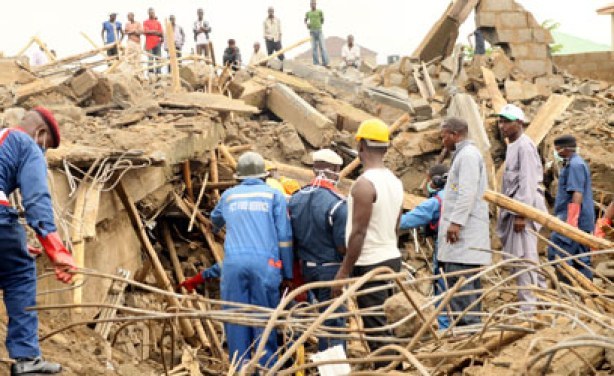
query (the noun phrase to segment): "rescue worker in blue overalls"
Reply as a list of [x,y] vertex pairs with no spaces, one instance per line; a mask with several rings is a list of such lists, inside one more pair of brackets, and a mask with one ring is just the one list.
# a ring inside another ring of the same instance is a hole
[[[223,267],[217,264],[180,284],[190,291],[209,278],[221,277],[221,298],[225,301],[249,304],[271,308],[277,307],[280,302],[280,287],[291,287],[293,259],[291,226],[288,214],[285,196],[279,191],[266,185],[264,180],[267,176],[264,159],[257,152],[246,152],[238,159],[236,179],[241,180],[241,184],[224,192],[211,215],[214,231],[218,231],[226,224],[225,251]],[[252,344],[259,340],[265,329],[232,324],[224,324],[230,359],[236,358],[240,368],[251,360]],[[274,364],[277,350],[277,334],[274,330],[266,340],[265,355],[258,360],[261,365]],[[257,348],[257,342],[252,348]]]
[[[559,175],[558,190],[555,200],[554,213],[557,218],[587,233],[592,233],[595,227],[595,216],[590,169],[587,164],[577,153],[577,145],[575,137],[567,134],[554,139],[554,159],[563,166]],[[586,254],[581,257],[567,262],[589,279],[592,279],[590,248],[572,240],[561,234],[553,232],[550,241],[571,255]],[[548,258],[551,262],[557,257],[564,258],[569,256],[549,245],[548,252]],[[559,275],[560,279],[567,281],[564,275]]]
[[0,287],[3,291],[5,306],[9,317],[6,344],[9,356],[16,361],[11,367],[11,375],[46,374],[53,374],[61,372],[61,365],[42,360],[38,339],[38,317],[36,311],[26,311],[26,307],[36,306],[36,271],[34,258],[30,255],[25,230],[18,220],[18,213],[9,203],[8,196],[19,187],[27,223],[35,232],[38,239],[55,268],[57,279],[68,284],[72,279],[72,275],[66,271],[77,268],[71,254],[64,246],[56,230],[52,205],[47,183],[47,168],[43,153],[46,147],[57,148],[60,143],[59,127],[52,113],[44,107],[37,107],[25,114],[19,127],[0,130]]
[[[412,210],[403,214],[400,221],[400,230],[406,230],[421,227],[425,227],[425,235],[434,239],[433,254],[433,274],[437,275],[441,274],[438,263],[437,256],[437,252],[438,244],[437,239],[439,223],[442,209],[442,203],[444,196],[444,189],[447,179],[448,167],[442,164],[438,164],[431,167],[428,172],[426,188],[429,198]],[[435,295],[439,295],[445,292],[445,284],[442,278],[439,278],[433,283]],[[449,328],[449,319],[447,315],[442,314],[438,316],[439,330]]]
[[[289,202],[289,208],[292,226],[294,246],[300,261],[303,279],[305,283],[332,281],[337,273],[346,250],[345,239],[345,230],[347,218],[347,204],[345,198],[337,192],[336,187],[339,177],[339,171],[343,162],[342,158],[330,149],[323,149],[313,153],[313,169],[316,176],[311,183],[293,194]],[[310,291],[309,295],[313,303],[329,301],[332,297],[330,288],[315,288]],[[330,347],[338,345],[346,346],[344,340],[332,338],[319,338],[319,350],[323,351]],[[345,328],[345,318],[334,318],[325,321],[323,325],[333,328]],[[335,312],[340,313],[344,312],[345,308],[340,308]],[[319,309],[323,311],[328,307],[324,306]]]

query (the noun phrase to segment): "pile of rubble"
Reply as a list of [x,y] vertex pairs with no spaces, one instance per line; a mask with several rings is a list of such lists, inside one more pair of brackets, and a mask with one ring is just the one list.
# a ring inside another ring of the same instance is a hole
[[[51,188],[59,226],[82,268],[74,288],[62,289],[46,274],[41,275],[39,309],[55,312],[43,315],[43,350],[65,363],[68,374],[115,373],[122,375],[167,373],[176,375],[227,374],[233,369],[224,350],[221,322],[234,322],[279,329],[287,335],[280,361],[267,370],[271,375],[318,368],[312,362],[279,371],[302,343],[310,355],[317,351],[311,334],[341,336],[349,340],[348,362],[358,369],[372,365],[380,354],[367,352],[359,311],[349,309],[350,332],[330,333],[320,323],[369,278],[352,281],[339,301],[323,302],[331,311],[319,316],[315,306],[283,309],[305,286],[287,296],[278,311],[252,314],[237,306],[223,312],[217,284],[207,284],[203,297],[176,292],[174,285],[223,258],[223,234],[213,234],[208,216],[223,190],[235,185],[236,156],[247,150],[256,150],[275,164],[280,174],[306,183],[312,178],[310,152],[325,147],[336,148],[346,161],[340,188],[346,192],[360,171],[352,153],[354,132],[363,120],[377,116],[392,126],[393,140],[385,162],[402,180],[406,191],[404,209],[411,209],[421,201],[425,170],[443,158],[438,126],[446,116],[462,116],[470,124],[470,135],[487,159],[490,188],[496,191],[506,146],[491,115],[508,102],[520,105],[530,118],[526,133],[535,141],[549,170],[548,191],[555,193],[557,165],[550,162],[552,139],[563,132],[575,134],[592,172],[597,207],[614,199],[614,87],[611,83],[583,80],[557,70],[548,53],[549,33],[537,24],[532,15],[513,1],[454,1],[414,54],[391,65],[339,72],[286,60],[281,71],[260,66],[237,72],[211,65],[194,56],[184,57],[181,66],[171,58],[172,75],[146,77],[120,59],[112,60],[101,54],[108,46],[32,68],[21,58],[0,59],[0,126],[16,125],[26,109],[42,104],[52,109],[61,124],[63,146],[48,153]],[[401,274],[379,276],[396,284],[399,293],[382,307],[396,336],[389,339],[392,360],[402,362],[407,372],[419,374],[464,372],[471,375],[532,373],[581,374],[612,371],[613,276],[609,250],[595,253],[602,261],[594,284],[569,270],[573,286],[561,285],[548,264],[538,267],[553,288],[540,292],[543,305],[536,317],[528,318],[518,313],[510,261],[498,261],[480,274],[485,282],[484,325],[476,332],[455,328],[437,333],[432,320],[461,285],[436,298],[431,291],[432,244],[415,234],[403,236],[406,268]],[[454,45],[459,26],[474,8],[478,25],[494,48],[492,54],[467,59],[464,48]],[[88,322],[93,330],[77,326]],[[81,350],[80,343],[94,344]]]

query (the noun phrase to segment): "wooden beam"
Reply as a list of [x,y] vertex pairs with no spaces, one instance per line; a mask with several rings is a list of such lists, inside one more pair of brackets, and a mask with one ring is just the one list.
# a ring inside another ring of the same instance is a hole
[[22,56],[30,47],[35,42],[33,37],[31,37],[24,47],[15,55],[17,57]]
[[171,76],[171,92],[178,93],[181,89],[181,83],[179,73],[179,67],[175,43],[174,30],[171,22],[168,19],[166,22],[166,41],[168,48],[170,63],[169,67]]
[[183,169],[182,167],[184,181],[186,185],[186,192],[188,196],[188,197],[192,202],[196,201],[194,199],[194,194],[191,175],[190,162],[189,160],[185,160],[183,164]]
[[[219,181],[219,175],[217,155],[216,150],[212,149],[209,153],[210,154],[209,163],[209,168],[211,175],[211,183],[216,185]],[[219,201],[220,197],[219,188],[213,188],[213,192],[215,200]]]
[[112,43],[99,48],[78,54],[69,56],[61,59],[56,60],[47,64],[31,68],[35,72],[39,72],[44,71],[50,68],[79,61],[88,58],[97,54],[101,52],[115,47],[116,43]]
[[483,66],[481,68],[485,84],[490,98],[492,103],[492,107],[495,113],[499,113],[502,107],[504,107],[507,103],[500,91],[499,87],[493,72],[489,69]]
[[590,247],[594,249],[607,249],[614,248],[614,242],[596,237],[568,224],[549,214],[533,207],[517,201],[500,193],[488,190],[484,194],[484,200],[536,222],[549,229],[567,237],[574,241]]
[[[132,225],[139,240],[142,246],[146,251],[148,257],[152,264],[155,278],[160,288],[170,292],[174,293],[174,289],[156,252],[148,237],[143,223],[136,207],[131,197],[125,188],[121,179],[115,189],[127,212]],[[186,317],[178,320],[185,339],[193,338],[195,333],[190,321]],[[170,307],[180,310],[182,307],[177,297],[173,296],[166,296],[165,298]]]
[[48,59],[52,62],[57,60],[56,56],[49,50],[45,43],[43,43],[41,39],[37,36],[35,36],[32,38],[35,43],[39,45],[39,46],[43,51],[46,55]]
[[236,171],[237,163],[236,161],[228,149],[227,145],[221,144],[218,147],[218,149],[231,168],[235,171]]
[[[84,39],[86,39],[94,49],[98,49],[101,47],[93,41],[85,32],[80,32],[80,33]],[[99,52],[99,53],[102,57],[107,58],[107,55],[103,52]]]
[[302,45],[307,42],[311,40],[311,39],[312,38],[308,37],[292,44],[272,54],[267,57],[262,59],[255,63],[250,65],[251,66],[258,66],[263,64],[274,58],[275,58],[295,48]]
[[[84,268],[85,241],[83,237],[83,229],[84,213],[86,193],[88,189],[88,184],[83,180],[77,189],[71,225],[71,235],[72,253],[76,264],[78,268]],[[82,302],[83,291],[81,286],[83,281],[83,275],[77,274],[73,277],[75,285],[80,286],[73,289],[73,304],[77,305],[73,312],[81,313],[83,309],[79,306]]]

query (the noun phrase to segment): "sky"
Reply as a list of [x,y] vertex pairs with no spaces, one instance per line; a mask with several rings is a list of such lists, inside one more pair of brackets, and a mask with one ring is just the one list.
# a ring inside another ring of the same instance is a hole
[[[206,18],[212,26],[212,39],[218,56],[230,37],[236,40],[246,62],[251,55],[253,41],[262,41],[262,24],[269,6],[273,6],[282,24],[282,44],[289,45],[309,35],[302,21],[309,6],[309,0],[206,0],[107,0],[103,1],[79,0],[22,0],[13,2],[0,14],[0,50],[7,56],[14,55],[27,43],[31,36],[37,35],[61,57],[89,50],[91,46],[79,33],[84,32],[102,46],[100,34],[103,21],[107,20],[109,12],[118,12],[118,21],[124,23],[128,12],[133,11],[140,22],[146,19],[148,7],[153,7],[161,21],[174,13],[178,24],[184,27],[188,41],[183,52],[188,52],[194,46],[191,29],[196,16],[196,9],[203,6]],[[357,44],[378,52],[378,61],[383,63],[388,55],[410,55],[448,5],[451,0],[319,0],[318,7],[324,11],[325,21],[323,32],[325,36],[354,34]],[[608,16],[597,16],[596,9],[608,4],[612,0],[516,0],[535,15],[539,23],[550,18],[560,23],[560,31],[597,42],[610,45],[610,20]],[[466,44],[466,37],[474,27],[472,14],[461,28],[460,37],[462,42]],[[308,49],[308,44],[289,54],[295,55]]]

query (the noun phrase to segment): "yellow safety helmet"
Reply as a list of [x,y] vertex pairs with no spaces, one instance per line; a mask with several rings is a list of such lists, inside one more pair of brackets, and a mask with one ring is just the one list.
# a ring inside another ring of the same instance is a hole
[[297,180],[281,176],[280,180],[281,184],[282,185],[284,189],[286,194],[291,195],[295,192],[302,188]]
[[389,131],[388,126],[382,121],[378,119],[368,119],[361,123],[355,136],[355,140],[359,142],[360,140],[364,139],[368,141],[372,141],[383,144],[382,146],[386,146],[390,142]]

